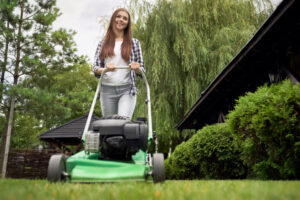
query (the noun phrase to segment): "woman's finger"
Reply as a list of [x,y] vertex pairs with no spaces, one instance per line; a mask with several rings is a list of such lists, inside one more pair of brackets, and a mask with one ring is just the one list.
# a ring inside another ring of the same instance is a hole
[[131,68],[132,69],[136,70],[137,69],[141,66],[140,65],[139,63],[134,62],[129,65]]

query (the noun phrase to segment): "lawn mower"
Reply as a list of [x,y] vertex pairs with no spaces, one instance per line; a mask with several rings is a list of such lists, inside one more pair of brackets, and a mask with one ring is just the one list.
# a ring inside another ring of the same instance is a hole
[[[105,67],[99,80],[92,104],[89,113],[82,136],[82,141],[85,149],[69,157],[62,154],[56,154],[51,156],[48,166],[48,172],[47,176],[49,181],[54,182],[60,181],[77,182],[112,182],[128,180],[141,181],[153,181],[156,183],[165,181],[164,164],[164,156],[160,153],[154,153],[151,155],[148,150],[151,143],[156,137],[152,130],[152,124],[150,90],[145,74],[141,71],[141,74],[146,86],[147,96],[146,102],[148,117],[138,118],[133,122],[120,116],[104,117],[93,122],[89,130],[91,120],[98,95],[100,92],[103,75],[107,70]],[[116,70],[129,69],[129,66],[118,66]]]

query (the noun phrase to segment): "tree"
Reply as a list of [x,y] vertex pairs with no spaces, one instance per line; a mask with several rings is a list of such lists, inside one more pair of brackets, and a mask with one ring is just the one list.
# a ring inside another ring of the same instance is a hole
[[15,25],[16,22],[13,17],[12,13],[14,9],[16,6],[17,1],[5,0],[0,2],[0,14],[2,21],[1,19],[0,26],[0,41],[1,57],[0,66],[1,70],[0,87],[0,105],[2,102],[2,94],[5,87],[5,82],[4,84],[6,69],[8,64],[8,59],[9,43],[12,42],[12,31],[13,33],[12,25]]
[[[36,77],[31,77],[23,81],[18,86],[17,109],[12,136],[12,148],[36,148],[39,144],[43,144],[38,139],[39,134],[49,129],[60,125],[72,119],[79,117],[88,112],[95,90],[97,82],[94,76],[91,72],[91,66],[84,62],[82,63],[74,63],[74,65],[68,67],[68,70],[61,70],[52,77],[48,77],[48,81],[52,81],[54,83],[45,85],[38,81],[36,81]],[[99,106],[96,111],[99,113]]]
[[[68,70],[58,70],[55,74],[55,72],[50,76],[44,77],[45,80],[41,81],[39,78],[34,76],[23,81],[22,87],[27,89],[20,92],[21,99],[20,104],[22,107],[22,113],[29,115],[39,120],[41,126],[47,129],[52,128],[72,119],[79,117],[88,112],[95,92],[97,83],[96,79],[92,73],[91,67],[84,59],[86,58],[81,58],[80,62],[76,62],[68,67]],[[42,82],[51,82],[51,84],[45,84]],[[100,113],[98,106],[96,112]]]
[[[72,71],[77,70],[82,65],[86,64],[86,57],[80,57],[75,54],[76,50],[73,38],[74,32],[67,31],[64,29],[58,29],[60,30],[53,31],[48,39],[45,43],[51,46],[51,54],[45,54],[44,56],[40,56],[38,62],[39,65],[32,71],[31,76],[26,77],[19,86],[18,105],[24,114],[28,114],[37,119],[40,120],[42,126],[46,128],[51,128],[64,122],[70,117],[70,109],[61,103],[60,98],[64,95],[52,88],[57,84],[62,84],[57,77],[63,74],[69,74],[63,77],[69,81],[72,77]],[[49,47],[45,47],[46,52],[49,51]],[[73,82],[74,87],[77,84]],[[89,68],[87,72],[91,72]],[[65,86],[61,85],[61,89]],[[78,77],[83,76],[78,74]],[[43,40],[37,40],[42,42]]]
[[[151,8],[147,9],[150,13],[141,12],[138,6],[143,4],[135,3],[132,12],[137,11],[138,18],[133,27],[134,36],[141,40],[145,64],[147,72],[147,77],[151,86],[152,98],[154,128],[156,129],[161,140],[160,151],[167,152],[170,140],[173,147],[185,140],[189,138],[192,132],[181,133],[174,130],[174,126],[180,121],[199,97],[201,93],[216,76],[236,54],[241,48],[250,38],[270,13],[272,6],[268,0],[263,1],[237,0],[191,0],[187,1],[181,0],[175,0],[171,1],[163,0],[159,0]],[[139,103],[136,110],[138,114],[143,112],[144,108]],[[264,5],[261,11],[257,5]]]
[[41,143],[38,136],[41,132],[45,132],[47,129],[43,128],[45,127],[40,126],[40,121],[33,117],[29,115],[27,115],[23,113],[16,112],[15,117],[14,123],[13,132],[11,140],[11,146],[12,148],[25,149],[37,148]]
[[[64,53],[72,53],[72,51],[64,52],[66,50],[62,44],[62,53],[57,52],[53,44],[54,38],[51,34],[51,26],[53,22],[59,14],[58,10],[55,6],[56,1],[44,1],[36,0],[35,2],[24,0],[19,0],[11,13],[15,13],[10,16],[16,23],[12,25],[14,31],[12,33],[12,42],[10,42],[9,47],[12,51],[8,51],[10,54],[10,66],[7,66],[6,71],[11,74],[13,79],[10,83],[9,89],[6,94],[1,93],[3,97],[2,104],[3,113],[6,113],[7,125],[6,131],[3,133],[1,149],[1,158],[3,158],[3,163],[2,176],[5,176],[6,163],[10,140],[14,117],[15,107],[18,95],[17,90],[18,92],[23,88],[19,87],[18,88],[20,80],[22,82],[21,77],[29,77],[37,74],[47,69],[48,66],[64,66],[59,63],[59,57],[63,58],[71,56]],[[53,58],[58,63],[52,63]],[[4,112],[7,107],[8,113]]]

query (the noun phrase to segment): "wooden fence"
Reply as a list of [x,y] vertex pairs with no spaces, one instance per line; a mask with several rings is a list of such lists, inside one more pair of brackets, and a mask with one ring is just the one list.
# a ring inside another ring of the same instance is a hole
[[6,177],[15,178],[39,179],[43,179],[47,177],[47,173],[48,163],[51,156],[52,155],[57,153],[57,151],[52,149],[48,150],[27,150],[15,149],[11,149],[9,154],[7,168],[7,172]]

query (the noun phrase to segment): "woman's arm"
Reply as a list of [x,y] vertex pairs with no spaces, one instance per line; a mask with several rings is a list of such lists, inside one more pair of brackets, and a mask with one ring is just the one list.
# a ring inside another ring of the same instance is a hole
[[105,63],[104,65],[104,61],[101,61],[100,56],[101,49],[102,47],[103,41],[104,40],[100,41],[97,47],[95,54],[94,64],[93,67],[93,71],[96,77],[99,78],[103,70]]
[[139,75],[141,78],[141,73],[140,71],[146,72],[144,65],[143,59],[142,50],[139,40],[135,39],[133,39],[133,48],[134,58],[130,64],[131,68],[135,70],[138,76]]

